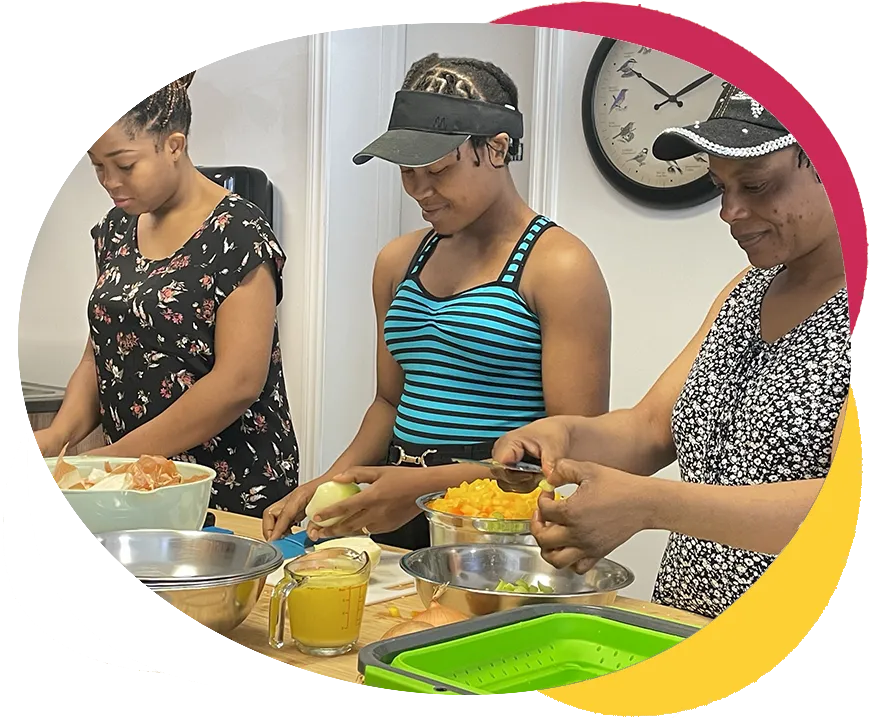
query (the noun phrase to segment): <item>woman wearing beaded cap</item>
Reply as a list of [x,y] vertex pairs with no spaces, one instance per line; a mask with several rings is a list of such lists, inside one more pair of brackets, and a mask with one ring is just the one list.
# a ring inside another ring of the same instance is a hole
[[[508,463],[528,451],[542,457],[553,485],[577,484],[575,495],[560,503],[543,494],[532,530],[548,561],[558,567],[574,566],[581,573],[642,529],[663,529],[671,532],[652,597],[653,601],[715,618],[758,580],[799,527],[822,487],[839,440],[850,383],[850,326],[842,251],[833,212],[819,177],[793,136],[763,106],[734,87],[727,86],[708,122],[664,131],[652,148],[661,160],[676,160],[698,152],[708,153],[711,177],[723,191],[720,215],[753,266],[735,278],[716,299],[701,329],[637,406],[590,419],[578,417],[548,418],[507,435],[496,445],[495,458]],[[649,477],[677,459],[681,483]]]
[[216,472],[211,506],[256,516],[297,486],[298,454],[283,377],[275,311],[282,295],[281,276],[285,257],[263,213],[251,203],[217,185],[197,171],[187,152],[192,107],[187,93],[193,74],[167,85],[129,111],[92,146],[88,153],[98,178],[116,206],[92,229],[98,276],[88,307],[90,334],[83,356],[69,382],[64,402],[50,428],[35,433],[42,455],[57,455],[65,444],[75,445],[101,424],[108,445],[90,454],[132,457],[159,455],[212,467]]
[[610,307],[606,284],[592,255],[581,241],[531,209],[518,194],[508,164],[521,158],[522,123],[516,86],[500,68],[481,60],[430,55],[413,64],[395,101],[389,130],[353,159],[359,165],[376,156],[400,167],[404,191],[418,203],[428,228],[394,239],[379,255],[374,272],[373,291],[379,332],[376,395],[353,442],[322,477],[299,488],[264,515],[264,536],[279,536],[300,519],[316,486],[330,479],[370,484],[364,491],[322,513],[318,520],[344,515],[344,521],[326,530],[308,529],[313,538],[369,532],[384,543],[412,549],[429,544],[428,524],[414,503],[419,496],[488,475],[481,467],[453,464],[453,458],[489,458],[494,440],[506,431],[548,414],[598,415],[608,409],[610,360]]

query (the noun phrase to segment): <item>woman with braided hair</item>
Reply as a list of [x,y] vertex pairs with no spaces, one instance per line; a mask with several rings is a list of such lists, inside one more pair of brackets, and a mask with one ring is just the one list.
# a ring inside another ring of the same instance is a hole
[[263,534],[274,539],[300,520],[316,487],[329,480],[367,484],[365,490],[312,518],[317,524],[342,515],[344,520],[329,528],[308,527],[312,539],[369,532],[380,542],[413,550],[429,544],[428,524],[414,503],[419,496],[487,476],[480,466],[453,463],[455,458],[486,459],[499,436],[543,416],[573,413],[593,417],[609,410],[610,304],[606,286],[594,257],[580,240],[530,208],[518,193],[508,166],[521,158],[522,119],[516,86],[500,67],[476,59],[440,57],[434,53],[413,64],[396,98],[388,131],[353,159],[359,165],[375,156],[400,167],[404,191],[419,204],[427,228],[396,238],[381,251],[374,270],[373,293],[379,333],[376,395],[352,443],[323,476],[298,488],[263,514]]
[[187,151],[192,109],[188,95],[191,74],[164,87],[134,107],[97,140],[88,153],[98,178],[116,206],[91,230],[95,246],[97,281],[88,303],[89,337],[83,356],[68,385],[62,406],[50,428],[35,433],[42,455],[57,455],[65,444],[75,445],[100,425],[108,444],[90,454],[124,457],[158,455],[209,466],[217,471],[211,506],[256,516],[297,486],[298,454],[282,371],[275,307],[282,298],[281,277],[285,256],[264,215],[256,206],[205,178],[194,166]]

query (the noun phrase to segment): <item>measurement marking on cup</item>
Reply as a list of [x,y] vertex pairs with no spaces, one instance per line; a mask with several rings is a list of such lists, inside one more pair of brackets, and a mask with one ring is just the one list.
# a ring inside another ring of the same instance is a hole
[[351,616],[350,617],[351,607],[352,586],[348,588],[341,588],[340,591],[342,595],[342,602],[345,603],[344,615],[345,621],[343,628],[345,630],[349,629]]

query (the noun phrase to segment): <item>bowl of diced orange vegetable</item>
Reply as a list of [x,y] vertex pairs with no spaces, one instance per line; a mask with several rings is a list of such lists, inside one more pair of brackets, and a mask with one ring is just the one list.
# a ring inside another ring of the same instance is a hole
[[417,499],[417,505],[429,520],[431,546],[475,543],[518,544],[537,545],[530,531],[531,518],[536,508],[541,491],[540,487],[527,494],[506,492],[499,488],[496,481],[489,479],[479,479],[447,490],[425,495]]

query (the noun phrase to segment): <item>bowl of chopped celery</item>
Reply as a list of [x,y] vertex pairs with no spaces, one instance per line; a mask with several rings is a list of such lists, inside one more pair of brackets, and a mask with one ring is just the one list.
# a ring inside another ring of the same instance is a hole
[[400,562],[401,568],[414,580],[417,592],[425,606],[435,599],[442,605],[474,617],[527,605],[553,603],[596,605],[611,605],[619,592],[634,583],[634,574],[628,568],[608,559],[603,559],[582,576],[571,569],[556,569],[543,559],[539,547],[523,545],[477,544],[434,546],[417,550],[403,556]]

